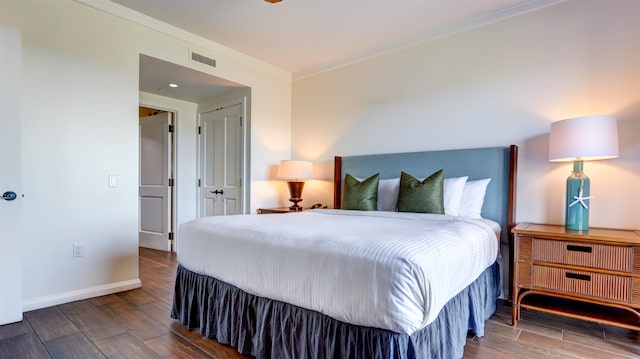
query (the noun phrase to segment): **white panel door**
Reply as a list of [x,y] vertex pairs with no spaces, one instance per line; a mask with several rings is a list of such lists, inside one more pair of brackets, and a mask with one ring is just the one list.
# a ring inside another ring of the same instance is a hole
[[[0,325],[22,321],[22,243],[21,230],[22,218],[21,205],[22,199],[20,190],[21,176],[20,90],[21,86],[21,30],[0,25],[0,136],[0,195],[11,191],[18,195],[12,200],[0,199]],[[12,199],[12,195],[8,193],[5,199]]]
[[171,113],[164,113],[140,118],[139,181],[139,245],[143,247],[157,249],[166,251],[171,249],[169,238],[169,216],[171,207],[170,198],[169,175],[170,165],[170,134],[169,129]]
[[199,215],[204,216],[239,214],[243,213],[242,184],[243,152],[242,105],[237,104],[200,114],[200,136],[199,140],[200,164]]

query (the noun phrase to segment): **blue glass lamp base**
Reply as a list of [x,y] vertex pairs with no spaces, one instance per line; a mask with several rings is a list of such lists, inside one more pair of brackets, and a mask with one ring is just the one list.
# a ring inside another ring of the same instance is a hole
[[588,231],[589,225],[589,199],[585,199],[590,194],[590,180],[582,171],[582,161],[574,161],[574,169],[571,175],[567,178],[565,222],[565,229],[573,231]]

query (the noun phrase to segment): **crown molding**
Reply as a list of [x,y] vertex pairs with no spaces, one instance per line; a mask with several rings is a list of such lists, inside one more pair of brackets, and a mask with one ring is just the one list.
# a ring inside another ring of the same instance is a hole
[[301,70],[293,73],[293,80],[299,80],[352,64],[386,54],[394,52],[458,33],[479,27],[502,20],[546,7],[552,6],[568,0],[528,0],[511,6],[499,9],[471,19],[462,21],[402,40],[394,42],[364,51],[354,55],[331,62]]
[[249,67],[268,72],[275,76],[289,80],[292,78],[292,73],[253,57],[233,49],[191,33],[182,29],[158,20],[109,0],[72,0],[75,2],[95,9],[136,24],[199,47],[205,50],[213,51],[217,53],[224,52],[225,56],[231,57],[232,60]]

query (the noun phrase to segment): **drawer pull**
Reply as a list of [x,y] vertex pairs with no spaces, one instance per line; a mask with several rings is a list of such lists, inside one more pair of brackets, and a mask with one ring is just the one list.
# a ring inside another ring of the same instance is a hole
[[582,252],[587,253],[591,253],[592,251],[592,247],[585,246],[571,245],[567,245],[567,250],[569,251]]
[[591,277],[590,275],[580,274],[578,274],[566,272],[565,275],[566,278],[575,279],[581,280],[590,281]]

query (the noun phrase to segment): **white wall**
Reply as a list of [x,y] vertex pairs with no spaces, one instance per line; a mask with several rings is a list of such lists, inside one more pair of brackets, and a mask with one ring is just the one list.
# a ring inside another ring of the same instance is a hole
[[551,163],[547,161],[549,123],[566,118],[592,114],[612,114],[618,117],[620,134],[620,159],[585,163],[585,171],[592,181],[591,225],[640,229],[640,85],[640,2],[636,0],[572,0],[505,20],[307,78],[294,81],[293,90],[292,154],[294,158],[314,160],[320,180],[310,182],[305,189],[305,201],[331,203],[332,159],[334,155],[344,155],[509,145],[515,142],[520,148],[517,202],[517,221],[564,223],[564,203],[565,181],[571,170],[571,163]]
[[[197,66],[188,60],[189,49],[195,48],[205,54],[215,54],[217,69],[196,69],[250,87],[252,92],[252,182],[252,208],[263,206],[274,198],[266,169],[290,153],[291,75],[217,45],[196,39],[189,41],[179,39],[69,0],[50,0],[28,1],[0,0],[0,23],[21,29],[23,34],[22,79],[22,151],[25,226],[22,240],[25,252],[23,261],[24,307],[28,310],[89,296],[138,286],[138,106],[139,102],[138,79],[139,57],[141,53],[187,67]],[[72,243],[84,243],[85,257],[72,259]],[[107,184],[108,174],[119,175],[119,186],[111,189]],[[181,148],[195,147],[195,136],[191,139],[179,137]],[[188,210],[179,205],[181,220],[189,219]],[[180,128],[182,134],[196,129]],[[193,122],[179,125],[193,126]]]

